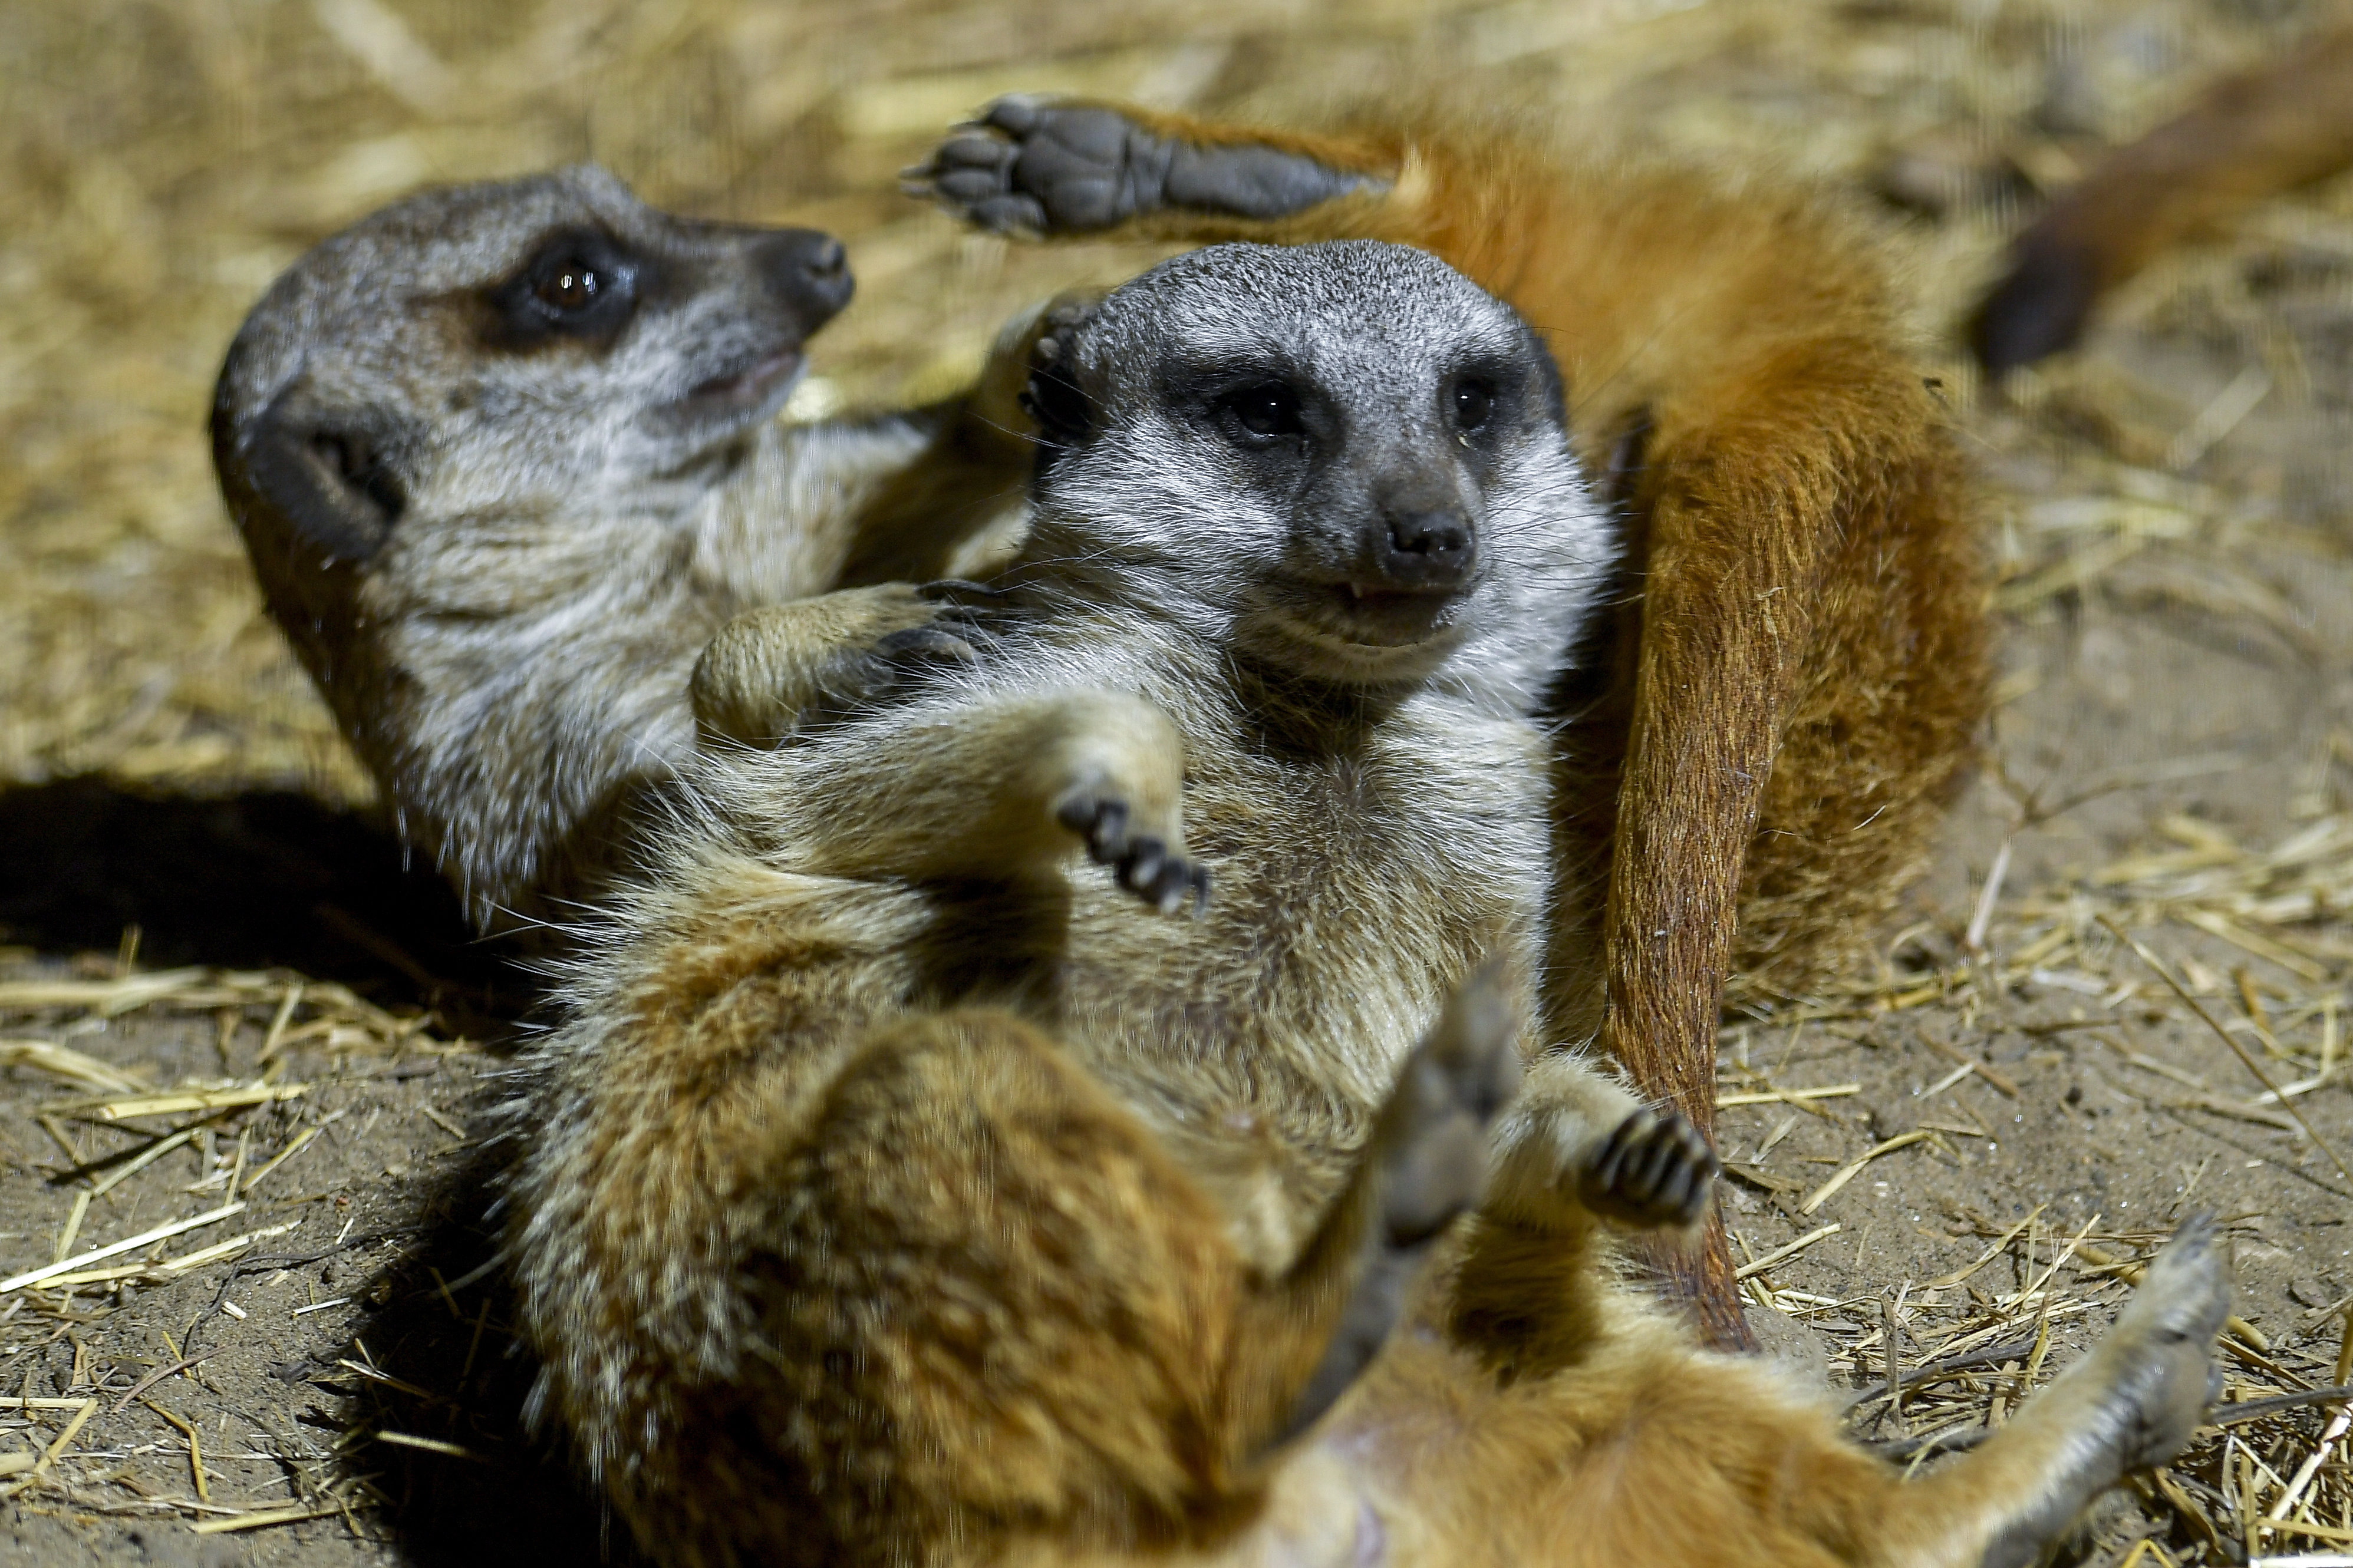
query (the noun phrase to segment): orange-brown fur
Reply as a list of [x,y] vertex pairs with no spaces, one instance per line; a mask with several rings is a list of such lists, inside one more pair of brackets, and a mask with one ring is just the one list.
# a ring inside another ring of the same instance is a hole
[[2223,79],[2185,112],[2106,156],[2080,184],[2064,193],[2014,242],[2005,272],[1970,324],[1972,343],[1981,363],[1997,374],[2065,349],[2076,341],[2099,297],[2137,272],[2164,249],[2211,229],[2253,204],[2353,166],[2353,27],[2329,29],[2280,59]]
[[[1939,406],[1904,352],[1888,284],[1871,244],[1798,193],[1732,189],[1689,171],[1582,163],[1539,137],[1446,122],[1378,124],[1349,139],[1293,135],[1122,110],[1133,121],[1181,141],[1277,146],[1388,183],[1271,224],[1166,211],[1137,226],[1162,237],[1307,240],[1357,234],[1426,247],[1511,303],[1545,335],[1567,381],[1573,434],[1592,472],[1609,469],[1613,446],[1634,454],[1622,486],[1635,550],[1609,680],[1576,696],[1561,746],[1559,908],[1549,1004],[1554,1026],[1573,1037],[1595,1033],[1643,1088],[1711,1127],[1719,1002],[1730,970],[1793,992],[1853,959],[1924,854],[1987,703],[1981,584],[1965,476]],[[1745,1341],[1720,1229],[1706,1238],[1699,1289],[1711,1331],[1726,1343]]]

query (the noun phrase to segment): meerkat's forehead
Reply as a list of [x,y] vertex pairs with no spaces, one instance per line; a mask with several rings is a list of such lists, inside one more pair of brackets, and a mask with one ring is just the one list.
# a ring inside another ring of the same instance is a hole
[[571,226],[599,225],[631,229],[659,219],[615,176],[596,165],[580,165],[522,179],[431,188],[381,209],[325,241],[295,265],[293,272],[338,276],[361,270],[414,291],[428,292],[475,286],[494,279],[519,262],[533,245],[551,232]]
[[1275,356],[1303,368],[1356,366],[1398,374],[1420,364],[1437,374],[1469,354],[1504,358],[1541,350],[1516,314],[1435,256],[1410,247],[1375,240],[1347,240],[1297,247],[1232,244],[1206,247],[1163,263],[1110,294],[1084,335],[1082,356],[1130,366],[1178,357],[1213,362]]

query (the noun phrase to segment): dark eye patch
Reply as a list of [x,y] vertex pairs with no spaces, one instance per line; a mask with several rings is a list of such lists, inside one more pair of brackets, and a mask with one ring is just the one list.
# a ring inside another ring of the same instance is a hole
[[609,343],[632,317],[647,270],[643,259],[608,235],[592,228],[562,230],[544,238],[519,271],[491,289],[487,297],[499,328],[494,335],[506,346],[522,348],[562,338]]

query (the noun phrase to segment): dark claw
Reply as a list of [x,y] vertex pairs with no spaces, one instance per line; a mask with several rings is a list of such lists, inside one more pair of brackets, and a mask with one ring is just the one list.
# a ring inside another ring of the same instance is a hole
[[1085,839],[1092,859],[1113,868],[1117,882],[1168,915],[1189,904],[1197,915],[1206,910],[1208,894],[1208,870],[1169,852],[1164,839],[1149,835],[1128,836],[1131,811],[1123,800],[1092,798],[1081,795],[1062,803],[1056,811],[1057,821]]
[[1151,896],[1154,884],[1166,859],[1165,844],[1157,837],[1139,835],[1131,844],[1120,861],[1118,868],[1119,880],[1130,889]]
[[1638,1110],[1620,1124],[1590,1159],[1578,1183],[1581,1198],[1597,1212],[1635,1224],[1651,1226],[1689,1224],[1699,1216],[1722,1166],[1697,1130],[1676,1112]]
[[[919,597],[947,607],[942,615],[955,612],[971,615],[983,608],[992,607],[990,602],[1005,600],[1011,592],[1011,588],[963,579],[938,579],[917,585],[915,591]],[[968,604],[969,600],[984,601],[978,605]]]
[[977,662],[978,655],[968,642],[936,625],[905,628],[884,636],[874,644],[875,653],[900,669],[913,669],[929,663],[953,662],[968,664]]
[[1084,836],[1092,856],[1100,862],[1115,861],[1124,845],[1129,811],[1124,800],[1081,800],[1066,804],[1057,815],[1064,826]]

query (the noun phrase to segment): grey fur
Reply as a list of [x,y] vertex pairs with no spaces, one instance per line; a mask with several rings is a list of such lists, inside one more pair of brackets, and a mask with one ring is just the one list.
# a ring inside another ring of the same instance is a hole
[[[1112,295],[1084,324],[1045,341],[1055,365],[1087,403],[1089,427],[1047,468],[1037,489],[1030,558],[1048,560],[1062,583],[1103,603],[1135,603],[1241,658],[1350,686],[1410,685],[1443,668],[1440,687],[1493,714],[1530,715],[1567,653],[1568,631],[1583,624],[1613,543],[1567,452],[1556,371],[1537,337],[1506,307],[1423,251],[1356,239],[1289,248],[1229,244],[1176,258]],[[1440,510],[1458,514],[1478,535],[1470,587],[1437,610],[1436,634],[1390,650],[1344,640],[1338,624],[1365,609],[1342,591],[1398,586],[1367,553],[1390,518]],[[1289,381],[1303,389],[1309,453],[1261,465],[1218,427],[1214,400],[1236,388]],[[1493,424],[1475,432],[1454,429],[1440,404],[1464,372],[1495,384]]]
[[[606,171],[583,166],[530,179],[426,191],[315,247],[274,285],[237,335],[219,380],[213,421],[216,468],[272,609],[397,813],[402,835],[448,872],[482,923],[601,878],[634,810],[692,748],[685,681],[709,635],[744,608],[831,587],[851,546],[857,508],[939,434],[941,411],[803,428],[775,424],[807,340],[849,294],[838,244],[823,235],[691,222],[648,208]],[[613,247],[636,268],[635,306],[574,335],[516,318],[533,260],[566,236]]]

